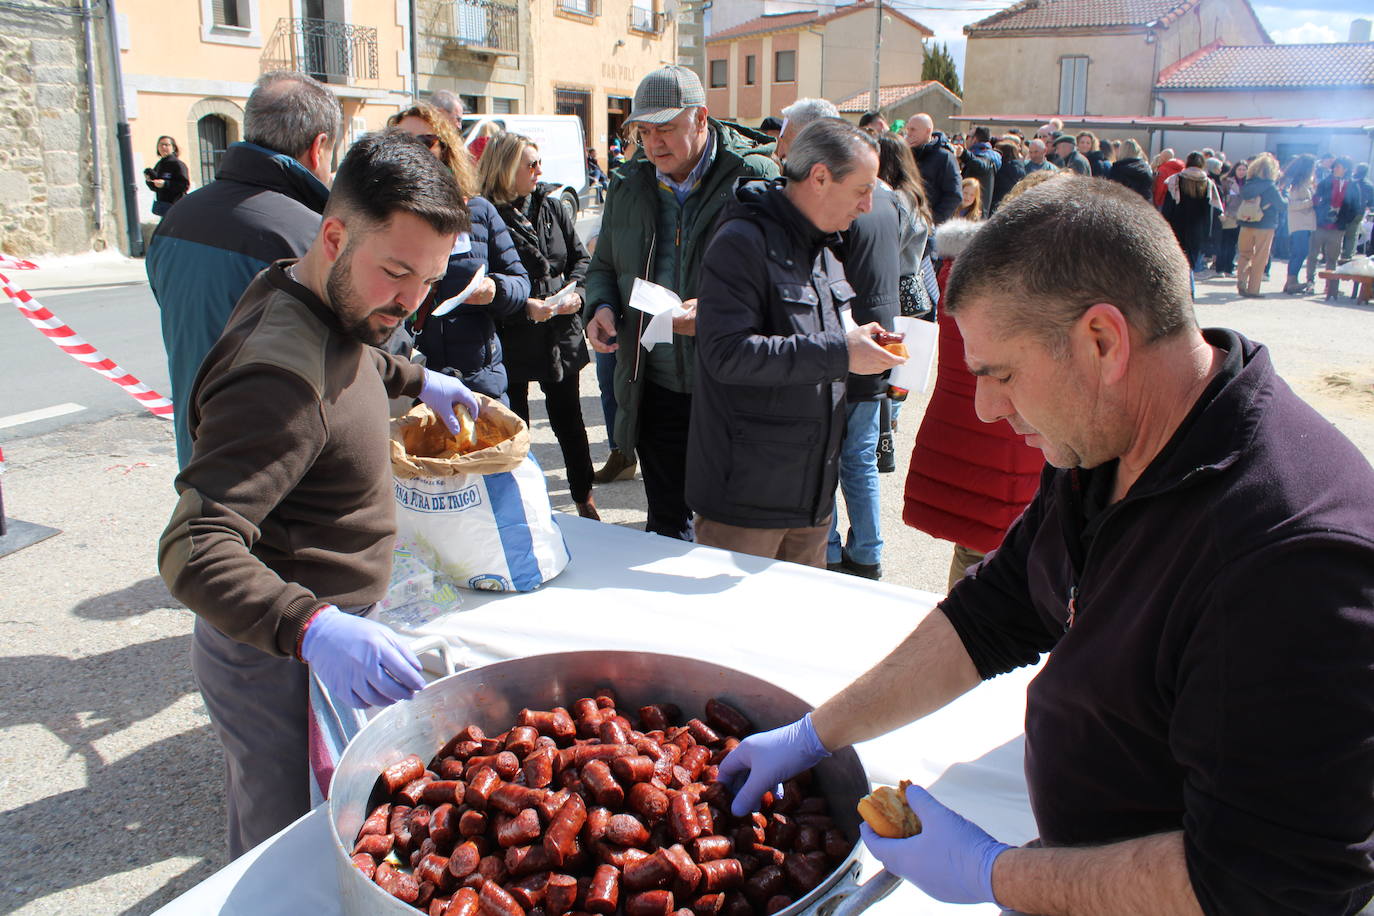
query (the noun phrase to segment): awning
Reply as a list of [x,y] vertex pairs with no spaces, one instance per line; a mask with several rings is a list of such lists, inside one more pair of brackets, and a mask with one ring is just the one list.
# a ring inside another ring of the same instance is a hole
[[1059,115],[1028,114],[1022,115],[999,114],[995,115],[952,115],[951,120],[985,124],[1043,124],[1058,117],[1066,127],[1159,131],[1164,130],[1239,133],[1276,133],[1306,131],[1357,135],[1374,133],[1374,117],[1361,117],[1341,119],[1197,116],[1088,116],[1066,117]]

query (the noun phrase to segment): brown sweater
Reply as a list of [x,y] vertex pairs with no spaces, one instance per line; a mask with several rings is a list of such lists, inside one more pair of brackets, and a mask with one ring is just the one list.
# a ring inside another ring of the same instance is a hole
[[383,598],[390,573],[395,526],[388,443],[388,397],[419,395],[424,369],[364,344],[344,332],[331,309],[286,275],[281,261],[257,276],[239,301],[223,334],[202,363],[186,408],[194,447],[191,460],[175,481],[180,498],[159,545],[159,570],[173,595],[228,636],[277,656],[291,656],[312,613],[326,602],[345,607],[366,605]]

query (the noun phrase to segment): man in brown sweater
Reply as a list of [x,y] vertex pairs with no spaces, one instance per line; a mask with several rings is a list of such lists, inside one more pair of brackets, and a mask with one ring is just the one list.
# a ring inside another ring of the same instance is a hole
[[457,379],[431,372],[377,349],[420,304],[443,273],[457,233],[467,228],[467,209],[450,172],[416,139],[391,131],[358,141],[339,169],[318,237],[298,263],[277,262],[251,282],[198,373],[186,411],[194,445],[191,460],[175,481],[180,498],[159,546],[159,569],[171,592],[196,613],[192,661],[198,684],[225,752],[230,853],[237,857],[309,809],[307,734],[309,665],[335,699],[354,707],[387,705],[423,687],[419,662],[388,628],[361,616],[384,595],[390,572],[395,526],[388,452],[388,397],[418,396],[453,425],[455,401],[476,413],[476,401]]

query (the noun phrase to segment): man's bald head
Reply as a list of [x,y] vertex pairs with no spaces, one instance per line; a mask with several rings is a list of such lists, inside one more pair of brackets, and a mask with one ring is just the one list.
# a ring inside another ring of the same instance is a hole
[[929,114],[922,112],[914,115],[907,120],[904,130],[905,139],[910,147],[918,147],[928,142],[934,131],[934,122]]

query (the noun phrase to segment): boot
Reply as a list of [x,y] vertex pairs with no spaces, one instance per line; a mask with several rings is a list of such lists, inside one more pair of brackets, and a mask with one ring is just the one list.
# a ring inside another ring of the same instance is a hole
[[583,502],[576,503],[577,514],[583,518],[598,521],[602,520],[595,505],[592,495],[589,493],[587,499]]
[[619,449],[612,449],[604,466],[593,474],[594,483],[604,484],[616,481],[633,479],[637,469],[637,462],[634,458],[627,456]]

